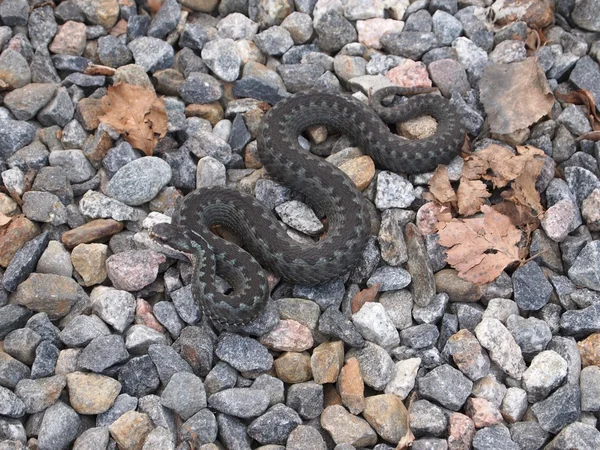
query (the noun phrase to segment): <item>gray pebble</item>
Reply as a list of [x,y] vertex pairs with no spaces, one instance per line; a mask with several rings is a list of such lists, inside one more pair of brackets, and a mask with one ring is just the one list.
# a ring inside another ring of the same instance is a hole
[[323,386],[311,381],[310,382],[298,383],[289,387],[287,394],[286,405],[294,410],[304,419],[314,419],[320,416],[324,408],[323,401],[324,397]]
[[81,423],[81,419],[77,413],[70,407],[64,403],[59,401],[50,407],[45,411],[41,426],[39,431],[38,438],[39,447],[44,449],[53,450],[61,450],[68,447],[69,444],[74,441],[80,431]]
[[473,383],[460,372],[449,365],[445,364],[436,368],[423,377],[418,380],[419,391],[425,398],[437,401],[443,406],[454,411],[458,411],[471,393]]
[[247,388],[230,388],[216,393],[210,396],[208,400],[209,406],[220,412],[236,417],[245,418],[255,417],[261,415],[267,408],[269,404],[269,396],[265,391]]
[[182,372],[173,375],[161,395],[161,404],[173,410],[185,420],[190,418],[207,405],[205,389],[201,379],[190,373]]

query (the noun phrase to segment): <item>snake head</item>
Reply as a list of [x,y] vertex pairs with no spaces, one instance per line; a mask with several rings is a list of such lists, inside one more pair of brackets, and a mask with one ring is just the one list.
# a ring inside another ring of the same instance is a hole
[[150,237],[158,243],[170,246],[174,249],[186,253],[192,253],[194,250],[189,239],[188,239],[183,231],[179,227],[166,223],[159,223],[154,225],[153,225],[149,232]]

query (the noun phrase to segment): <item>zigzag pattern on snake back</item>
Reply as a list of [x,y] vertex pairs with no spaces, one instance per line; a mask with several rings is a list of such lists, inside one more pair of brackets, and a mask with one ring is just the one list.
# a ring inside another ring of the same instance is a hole
[[[230,188],[218,187],[197,189],[186,196],[171,225],[161,224],[153,228],[152,235],[173,247],[191,254],[194,265],[192,292],[204,312],[213,322],[226,326],[240,326],[254,319],[264,307],[269,297],[266,275],[261,266],[291,283],[314,284],[326,282],[348,271],[363,253],[369,234],[369,217],[362,194],[345,174],[321,158],[303,150],[298,143],[298,135],[312,125],[326,125],[351,138],[356,145],[373,158],[377,167],[401,173],[418,173],[431,171],[454,158],[464,142],[465,132],[458,113],[446,99],[436,95],[422,95],[410,98],[401,105],[386,107],[381,105],[382,99],[393,94],[412,94],[414,90],[391,87],[380,90],[371,98],[371,107],[349,95],[319,91],[300,92],[282,100],[269,110],[260,127],[258,137],[259,158],[272,179],[304,195],[308,204],[328,218],[328,228],[325,236],[313,245],[301,244],[291,239],[271,211],[253,197]],[[384,122],[391,123],[405,121],[423,115],[432,115],[439,124],[434,136],[411,142],[393,134]],[[246,251],[212,233],[209,228],[218,224],[229,228],[242,238]],[[230,282],[234,291],[228,295],[218,292],[214,285],[215,272]]]

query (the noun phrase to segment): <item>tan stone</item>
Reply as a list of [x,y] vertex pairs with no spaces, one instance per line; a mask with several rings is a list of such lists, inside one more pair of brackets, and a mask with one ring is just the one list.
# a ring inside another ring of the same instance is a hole
[[358,414],[363,411],[365,407],[364,386],[364,382],[361,375],[358,360],[355,358],[349,358],[340,373],[338,383],[338,389],[344,405],[354,414]]
[[102,413],[107,411],[114,403],[121,390],[121,383],[114,379],[100,374],[78,372],[70,373],[66,376],[69,395],[70,403],[74,410],[80,414],[93,415]]
[[49,47],[50,51],[55,54],[65,54],[75,56],[82,56],[86,43],[86,26],[84,23],[72,21],[68,21],[58,27],[58,31]]
[[311,364],[314,381],[319,384],[332,383],[336,382],[343,364],[344,354],[344,345],[342,341],[333,341],[323,343],[314,349],[311,358]]
[[324,142],[327,138],[328,134],[326,126],[320,125],[314,125],[316,126],[309,127],[306,132],[310,140],[315,144],[320,144]]
[[108,255],[108,246],[104,244],[93,243],[91,244],[79,244],[72,250],[71,259],[73,266],[76,271],[82,278],[82,285],[87,287],[102,283],[107,276],[105,263]]
[[387,441],[394,443],[398,443],[402,437],[404,437],[408,431],[408,412],[400,398],[393,394],[383,394],[379,395],[366,397],[365,402],[365,408],[363,412],[363,416],[381,437]]
[[308,381],[312,378],[312,374],[310,356],[305,352],[300,353],[294,352],[286,352],[274,361],[274,368],[278,378],[282,380],[283,382],[293,384]]
[[423,139],[432,136],[435,132],[437,128],[437,122],[432,116],[423,116],[400,123],[397,126],[397,132],[401,135],[409,139]]
[[38,235],[40,231],[38,225],[26,218],[21,216],[13,219],[3,231],[3,232],[0,236],[0,266],[6,268],[18,250],[29,241]]
[[19,213],[19,208],[17,204],[11,197],[4,193],[0,193],[0,213],[1,213],[7,216],[11,216]]
[[361,418],[351,414],[342,406],[334,405],[326,408],[322,413],[320,422],[322,427],[327,430],[336,444],[350,444],[356,447],[365,447],[377,444],[377,435],[368,422]]
[[101,25],[107,29],[112,28],[117,22],[119,15],[119,5],[117,0],[95,0],[91,1],[87,0],[77,0],[77,4],[83,12],[90,23],[97,25]]
[[358,189],[362,191],[368,187],[375,175],[375,166],[371,157],[367,155],[342,163],[338,168],[348,175],[357,187]]
[[214,9],[218,2],[218,0],[180,0],[180,2],[183,6],[199,12],[210,13]]
[[73,305],[83,298],[85,294],[82,289],[73,279],[58,275],[32,273],[26,280],[19,284],[12,298],[12,302],[26,307],[33,311],[47,313],[51,320],[59,319],[67,315],[70,311]]
[[143,445],[147,436],[153,429],[153,425],[150,417],[146,414],[133,411],[128,411],[109,426],[109,431],[114,440],[116,441],[120,450],[142,450]]
[[213,127],[216,123],[224,118],[224,111],[222,107],[219,102],[212,102],[214,103],[202,104],[193,104],[187,105],[185,109],[185,113],[186,117],[199,117],[209,121]]

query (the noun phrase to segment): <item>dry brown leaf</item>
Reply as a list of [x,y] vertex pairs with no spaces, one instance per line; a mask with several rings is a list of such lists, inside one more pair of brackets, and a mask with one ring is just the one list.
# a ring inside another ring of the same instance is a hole
[[487,114],[491,132],[497,134],[509,134],[528,127],[550,113],[554,103],[554,97],[543,71],[534,57],[530,57],[521,62],[506,64],[495,64],[485,68],[480,83],[481,101]]
[[518,176],[523,169],[525,163],[528,157],[524,157],[516,154],[506,147],[496,144],[492,144],[482,150],[472,154],[466,160],[463,168],[462,177],[472,180],[483,179],[492,181],[494,188],[499,188],[504,187]]
[[599,141],[600,141],[600,131],[596,131],[592,132],[586,133],[576,138],[577,143],[578,142],[582,140]]
[[600,131],[600,115],[597,111],[595,101],[593,95],[590,91],[583,89],[579,89],[571,92],[567,94],[556,92],[555,95],[558,100],[569,103],[584,105],[591,124],[594,131]]
[[444,165],[438,165],[431,179],[429,180],[430,192],[438,202],[444,204],[449,203],[455,205],[457,200],[456,194],[450,183],[448,175],[448,168]]
[[491,197],[492,193],[488,192],[486,185],[480,180],[470,180],[462,177],[457,191],[458,203],[458,213],[465,216],[470,216],[476,214],[480,209],[482,205],[486,203],[485,199]]
[[447,248],[447,260],[450,265],[457,270],[459,277],[476,284],[483,284],[488,283],[496,279],[509,264],[520,260],[519,250],[517,246],[521,238],[521,233],[511,222],[509,218],[497,212],[489,206],[485,205],[481,206],[482,218],[454,219],[450,222],[439,224],[439,243]]
[[539,215],[544,211],[541,201],[540,193],[536,189],[536,181],[543,167],[544,162],[541,158],[545,157],[544,151],[532,146],[517,146],[518,157],[524,162],[523,168],[512,184],[512,190],[502,193],[503,197],[518,204],[526,206],[532,209],[534,214]]
[[100,121],[109,125],[118,132],[124,135],[125,139],[134,147],[142,151],[147,155],[151,155],[158,141],[158,137],[163,137],[167,131],[167,121],[164,100],[156,96],[155,92],[140,86],[121,83],[108,88],[107,95],[101,99],[105,114],[99,117]]
[[543,166],[543,161],[532,159],[526,162],[523,170],[515,180],[512,185],[514,194],[511,200],[522,205],[532,208],[538,215],[542,213],[544,209],[541,203],[541,198],[540,194],[536,189],[536,181],[540,173]]
[[510,218],[512,224],[529,234],[531,233],[540,226],[539,218],[535,215],[533,210],[529,207],[511,202],[505,201],[492,206],[494,210]]
[[352,315],[359,311],[364,304],[368,302],[373,302],[378,292],[381,285],[380,283],[377,283],[372,286],[368,288],[362,290],[355,295],[352,299],[351,303],[351,307]]

